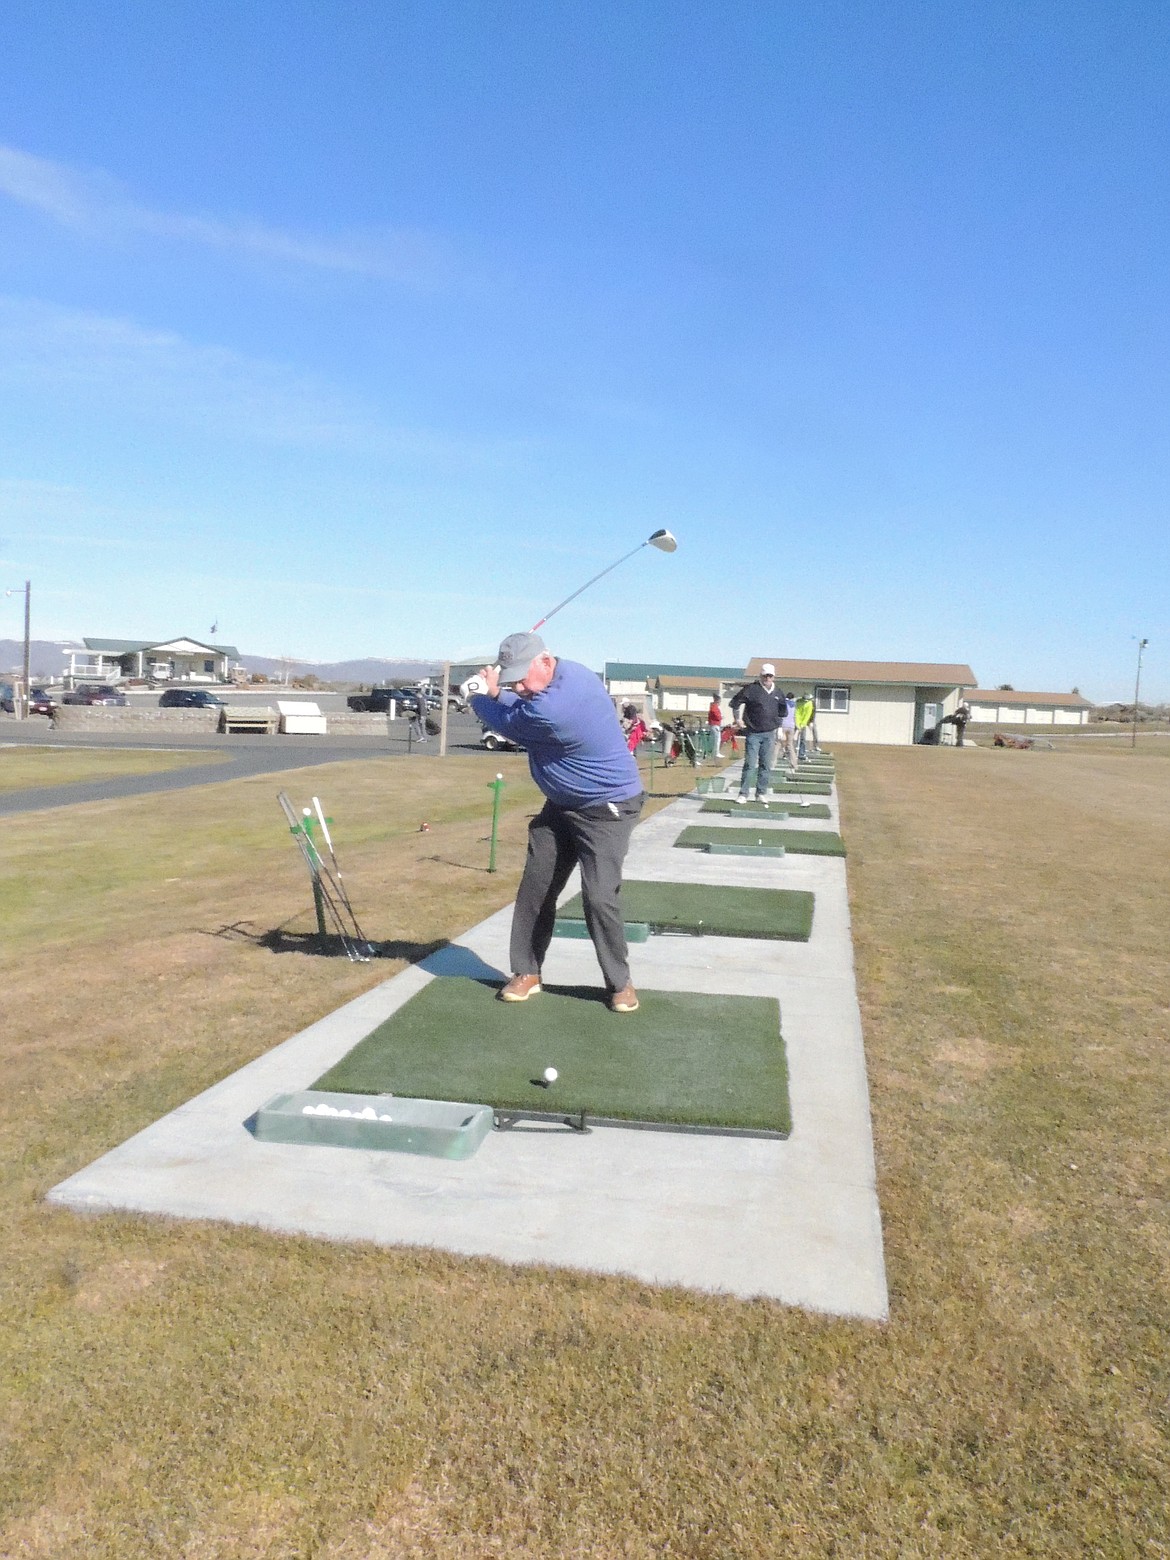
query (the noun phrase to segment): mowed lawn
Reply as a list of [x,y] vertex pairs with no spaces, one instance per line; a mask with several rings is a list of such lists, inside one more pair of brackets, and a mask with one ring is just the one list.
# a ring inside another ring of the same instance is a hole
[[[74,1557],[696,1556],[1156,1555],[1170,1553],[1170,1234],[1167,1065],[1170,1024],[1170,759],[1143,745],[1137,753],[841,749],[838,760],[893,1312],[884,1327],[578,1274],[291,1239],[227,1227],[49,1210],[40,1199],[50,1186],[181,1101],[394,970],[313,955],[306,878],[274,801],[280,784],[299,802],[321,794],[365,929],[407,959],[511,898],[536,797],[517,758],[359,763],[21,817],[0,860],[3,976],[3,1205],[0,1211],[0,1556]],[[507,773],[499,874],[486,874],[490,777]],[[688,771],[658,772],[658,790],[689,785]]]
[[226,754],[201,752],[116,750],[11,746],[0,751],[0,794],[25,788],[157,773],[197,765],[222,762]]

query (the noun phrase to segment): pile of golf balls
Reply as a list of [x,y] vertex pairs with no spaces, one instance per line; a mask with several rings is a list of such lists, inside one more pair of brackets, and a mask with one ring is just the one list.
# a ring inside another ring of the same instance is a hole
[[343,1118],[364,1121],[376,1121],[389,1122],[393,1120],[391,1115],[377,1112],[371,1105],[357,1111],[346,1108],[337,1108],[325,1102],[316,1104],[309,1104],[302,1107],[302,1114],[308,1116],[321,1116]]

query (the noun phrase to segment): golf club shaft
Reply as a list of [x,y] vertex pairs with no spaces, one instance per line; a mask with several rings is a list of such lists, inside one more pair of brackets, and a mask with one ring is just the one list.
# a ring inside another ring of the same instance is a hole
[[[356,918],[343,885],[333,876],[285,792],[279,792],[278,800],[308,869],[312,880],[321,897],[321,903],[331,916],[347,957],[353,962],[368,962],[370,945]],[[341,908],[346,912],[353,929],[348,928]]]
[[318,797],[314,796],[312,800],[322,831],[325,840],[339,878],[340,878],[340,870],[337,866],[337,860],[326,819]]
[[642,542],[587,581],[535,623],[529,632],[536,632],[554,615],[602,578],[648,544],[648,540]]
[[[677,549],[677,540],[667,528],[660,528],[644,541],[628,551],[589,579],[584,584],[555,606],[535,623],[529,632],[534,633],[540,629],[556,614],[594,584],[645,547],[652,546],[659,550],[670,553]],[[460,656],[454,659],[462,660],[473,658]]]
[[333,873],[336,879],[336,886],[341,899],[352,922],[357,936],[364,939],[364,933],[362,932],[348,894],[324,813],[318,797],[314,796],[312,800],[330,855]]

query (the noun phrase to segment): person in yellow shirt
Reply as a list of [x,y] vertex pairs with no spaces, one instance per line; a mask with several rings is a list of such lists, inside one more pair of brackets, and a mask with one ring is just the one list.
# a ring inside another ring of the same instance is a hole
[[797,700],[795,710],[795,727],[799,760],[803,761],[808,753],[818,751],[815,727],[815,703],[812,695],[806,692]]

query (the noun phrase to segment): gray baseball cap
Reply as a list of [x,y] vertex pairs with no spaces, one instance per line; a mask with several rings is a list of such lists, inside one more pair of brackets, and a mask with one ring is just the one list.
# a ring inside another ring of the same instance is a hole
[[532,632],[519,632],[510,635],[503,640],[498,650],[499,680],[502,684],[517,682],[524,678],[534,660],[546,651],[546,646],[540,636]]

